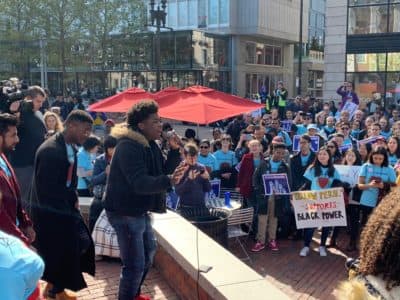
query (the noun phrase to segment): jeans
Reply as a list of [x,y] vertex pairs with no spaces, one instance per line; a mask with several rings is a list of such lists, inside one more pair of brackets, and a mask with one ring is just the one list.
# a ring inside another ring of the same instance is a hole
[[89,215],[89,232],[92,233],[94,229],[96,222],[101,213],[103,209],[103,204],[101,199],[94,198],[90,206]]
[[[304,246],[309,247],[314,233],[315,228],[308,228],[304,229]],[[320,242],[320,246],[325,246],[327,238],[331,229],[330,227],[323,227],[322,230],[321,238]]]
[[149,214],[135,217],[129,216],[123,216],[107,211],[107,216],[116,233],[120,249],[120,254],[122,262],[122,267],[120,280],[118,300],[132,300],[136,296],[140,294],[140,288],[153,261],[157,246],[155,236],[151,224],[151,218]]

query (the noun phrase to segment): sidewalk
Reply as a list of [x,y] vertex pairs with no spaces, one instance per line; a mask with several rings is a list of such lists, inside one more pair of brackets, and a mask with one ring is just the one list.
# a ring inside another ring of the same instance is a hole
[[[85,274],[85,279],[89,287],[79,292],[79,300],[107,300],[113,300],[117,299],[118,291],[120,267],[120,263],[115,260],[96,261],[96,277],[94,278]],[[167,299],[170,300],[175,300],[179,299],[172,289],[168,285],[166,281],[156,269],[152,268],[147,276],[144,284],[142,288],[142,293],[150,295],[152,299],[159,300]]]

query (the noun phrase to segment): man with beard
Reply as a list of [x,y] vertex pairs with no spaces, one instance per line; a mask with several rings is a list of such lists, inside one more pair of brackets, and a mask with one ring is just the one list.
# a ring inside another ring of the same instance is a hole
[[30,196],[32,217],[37,235],[37,241],[35,245],[45,262],[45,270],[43,279],[48,282],[46,289],[48,299],[77,299],[75,293],[66,290],[78,291],[86,287],[82,272],[94,275],[95,269],[93,241],[78,209],[79,205],[76,189],[77,185],[77,158],[75,145],[84,143],[91,133],[93,120],[89,114],[80,110],[75,110],[70,113],[66,119],[64,132],[55,134],[41,145],[36,153],[34,179]]
[[0,188],[3,200],[0,209],[0,230],[17,237],[28,245],[35,240],[35,233],[32,226],[32,223],[22,207],[20,191],[17,179],[13,169],[11,165],[6,158],[6,154],[13,151],[19,140],[17,133],[17,129],[18,121],[16,116],[7,113],[3,114],[0,114]]

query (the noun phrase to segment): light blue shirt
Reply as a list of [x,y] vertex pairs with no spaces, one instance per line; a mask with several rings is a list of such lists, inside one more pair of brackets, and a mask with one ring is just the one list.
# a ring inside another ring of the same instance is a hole
[[298,124],[297,126],[296,124],[297,130],[296,135],[302,135],[307,133],[307,129],[306,126],[305,126],[302,124]]
[[283,161],[278,161],[276,162],[271,159],[269,161],[271,168],[271,173],[276,173],[278,172],[278,168],[279,168],[282,162]]
[[[78,152],[77,157],[77,168],[81,168],[86,172],[94,169],[93,159],[92,155],[81,147]],[[88,188],[86,183],[82,177],[78,177],[78,182],[77,189],[86,189]],[[92,176],[87,176],[86,178],[90,180]]]
[[[381,178],[382,182],[391,183],[395,183],[396,179],[396,174],[394,170],[391,166],[387,167],[379,167],[370,163],[365,163],[361,168],[359,175],[365,177],[365,183],[369,183],[373,177]],[[379,192],[378,188],[369,188],[362,191],[361,197],[360,204],[370,207],[375,207],[377,203]]]
[[290,137],[288,133],[284,131],[279,131],[278,134],[279,137],[280,135],[283,139],[286,146],[288,147],[292,146],[292,142]]
[[[340,180],[340,175],[337,171],[336,169],[335,169],[333,177],[329,177],[328,174],[328,168],[321,167],[321,175],[317,177],[315,174],[315,169],[313,168],[308,168],[304,174],[305,178],[311,181],[311,190],[321,190],[330,188],[334,180]],[[329,180],[325,186],[321,186],[322,181],[318,178],[324,178]]]
[[35,289],[39,280],[44,272],[44,262],[40,257],[26,246],[17,238],[0,231],[0,299],[17,300],[27,299]]
[[202,156],[200,153],[198,156],[198,162],[203,165],[207,167],[211,168],[212,171],[216,170],[218,168],[217,161],[214,155],[210,153],[209,152],[207,156]]
[[399,160],[396,155],[390,155],[388,156],[389,164],[390,165],[393,167],[394,167],[398,160]]
[[217,150],[219,151],[214,152],[213,156],[214,155],[217,161],[217,169],[215,170],[220,170],[220,167],[222,163],[228,163],[231,167],[235,166],[238,162],[234,152],[230,150],[229,151],[225,153],[221,150]]
[[308,155],[304,156],[300,154],[301,162],[301,163],[303,167],[307,165],[309,159],[311,154],[311,151]]
[[3,158],[0,155],[0,167],[5,173],[7,177],[11,177],[11,172]]

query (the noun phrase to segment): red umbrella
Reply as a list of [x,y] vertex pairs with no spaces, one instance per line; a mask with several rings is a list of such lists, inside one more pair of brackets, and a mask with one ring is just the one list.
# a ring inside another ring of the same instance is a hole
[[180,91],[180,89],[176,87],[172,86],[164,88],[160,91],[153,94],[156,99],[158,99],[165,96],[174,94]]
[[133,87],[122,92],[102,100],[101,101],[89,106],[88,110],[98,112],[126,112],[137,102],[141,100],[148,99],[155,99],[154,95],[145,91],[145,90],[139,88]]
[[190,122],[200,124],[207,124],[241,114],[253,111],[264,107],[264,105],[256,103],[246,99],[209,88],[201,86],[193,86],[173,94],[158,99],[159,108],[159,115],[164,118]]

